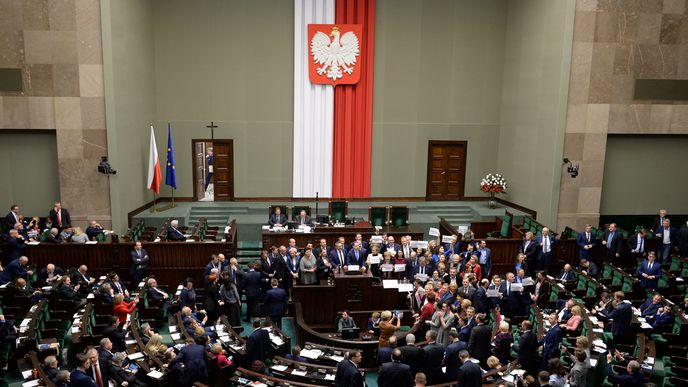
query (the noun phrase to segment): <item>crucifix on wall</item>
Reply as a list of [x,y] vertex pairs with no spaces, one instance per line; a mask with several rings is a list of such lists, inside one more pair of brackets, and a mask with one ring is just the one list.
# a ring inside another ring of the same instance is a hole
[[217,125],[216,126],[212,120],[210,124],[210,125],[205,126],[211,130],[211,140],[214,140],[214,129],[219,127]]

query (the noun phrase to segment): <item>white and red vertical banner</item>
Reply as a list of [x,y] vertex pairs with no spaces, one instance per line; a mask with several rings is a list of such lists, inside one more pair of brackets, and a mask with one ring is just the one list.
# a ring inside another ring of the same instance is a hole
[[292,196],[297,197],[315,197],[317,192],[323,198],[332,196],[334,99],[333,87],[310,83],[309,71],[308,25],[334,23],[335,15],[335,0],[295,0],[294,69],[294,103],[293,158],[293,185]]
[[372,136],[373,66],[375,0],[295,0],[295,40],[293,193],[293,197],[314,197],[317,192],[322,197],[346,198],[370,196]]

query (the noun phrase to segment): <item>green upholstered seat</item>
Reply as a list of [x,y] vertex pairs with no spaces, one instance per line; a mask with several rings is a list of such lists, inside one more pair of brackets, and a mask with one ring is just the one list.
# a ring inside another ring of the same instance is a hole
[[408,207],[404,206],[392,206],[390,209],[390,221],[392,225],[396,227],[408,225],[409,211]]
[[329,214],[331,222],[345,222],[348,210],[348,201],[329,201]]
[[388,207],[375,207],[371,206],[369,209],[369,221],[372,226],[385,226],[387,222],[388,218]]

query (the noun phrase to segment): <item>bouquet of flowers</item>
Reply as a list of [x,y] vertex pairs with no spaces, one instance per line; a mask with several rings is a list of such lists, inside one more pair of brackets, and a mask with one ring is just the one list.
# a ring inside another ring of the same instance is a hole
[[504,193],[507,188],[507,184],[505,180],[502,175],[489,173],[482,180],[480,185],[480,189],[484,192],[491,193]]

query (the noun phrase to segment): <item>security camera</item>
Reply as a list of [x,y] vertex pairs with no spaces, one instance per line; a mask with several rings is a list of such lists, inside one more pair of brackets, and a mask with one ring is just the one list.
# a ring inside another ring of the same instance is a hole
[[564,158],[563,161],[564,164],[568,164],[567,171],[570,174],[571,178],[575,178],[578,176],[579,172],[579,164],[574,165],[568,158]]
[[106,175],[113,175],[117,173],[111,166],[108,161],[108,157],[106,156],[101,156],[101,161],[98,166],[98,171]]

